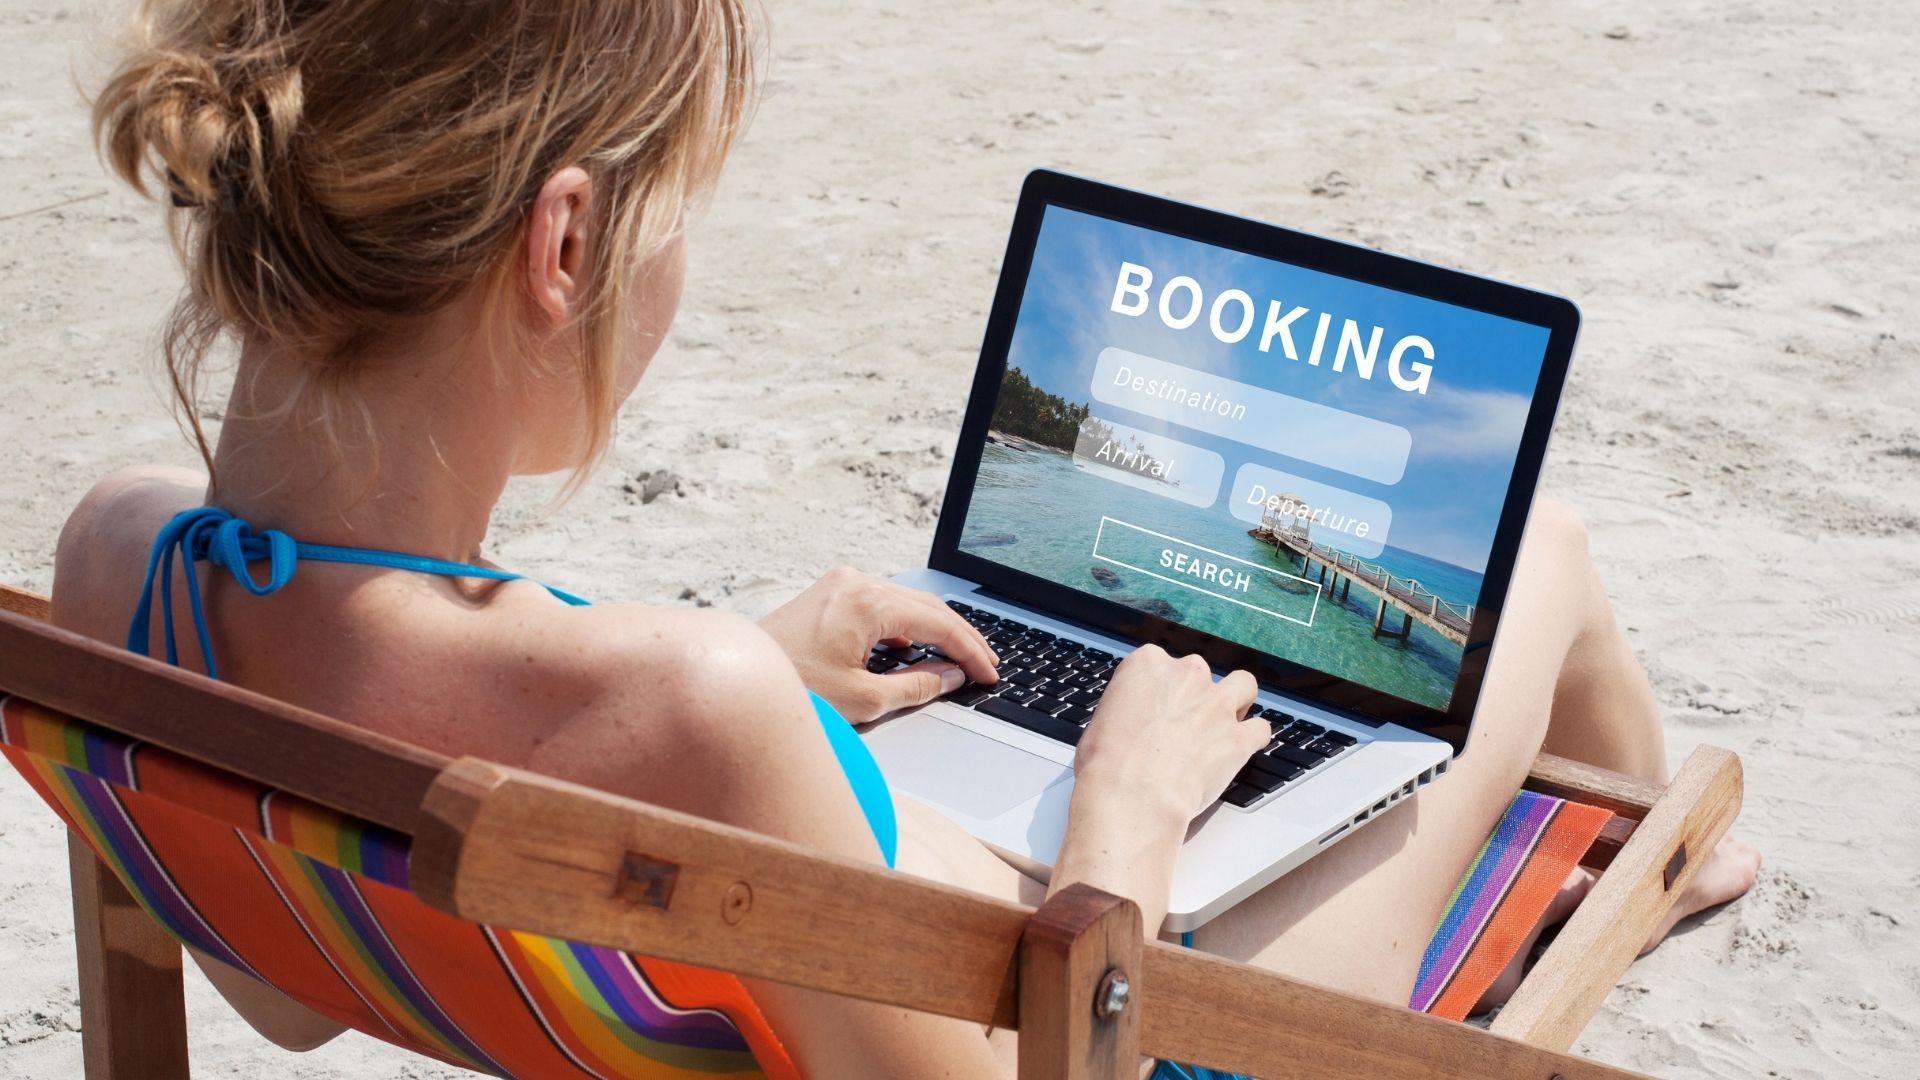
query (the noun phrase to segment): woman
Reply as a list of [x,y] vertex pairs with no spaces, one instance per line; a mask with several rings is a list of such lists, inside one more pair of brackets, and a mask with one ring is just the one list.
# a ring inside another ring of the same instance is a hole
[[[510,475],[588,471],[607,444],[615,412],[643,375],[678,305],[685,254],[683,211],[716,174],[750,97],[750,33],[739,0],[567,0],[397,4],[389,0],[154,0],[145,8],[141,39],[96,102],[97,133],[115,170],[137,187],[157,182],[172,202],[189,282],[165,336],[171,374],[190,419],[205,354],[221,338],[240,347],[233,389],[207,474],[132,468],[99,482],[66,523],[57,557],[54,620],[107,641],[173,635],[184,666],[447,753],[482,755],[864,860],[881,860],[891,812],[902,870],[1032,904],[1046,892],[926,807],[849,786],[863,764],[814,714],[809,689],[856,723],[995,673],[988,643],[934,598],[838,569],[758,623],[720,612],[626,605],[570,606],[529,581],[486,581],[354,564],[312,563],[265,596],[223,572],[204,573],[205,639],[188,607],[142,609],[150,547],[177,514],[203,505],[304,541],[479,564],[490,513]],[[1448,778],[1198,932],[1197,947],[1386,1000],[1404,1003],[1425,941],[1450,890],[1542,748],[1658,781],[1666,768],[1652,693],[1615,624],[1573,515],[1545,503],[1531,521],[1471,748]],[[1256,687],[1243,671],[1215,681],[1202,662],[1147,646],[1122,663],[1078,752],[1078,780],[1053,888],[1080,880],[1134,899],[1157,926],[1182,832],[1266,737],[1265,722],[1242,720]],[[1012,1072],[1013,1034],[770,984],[748,985],[808,1075],[988,1077]],[[340,1029],[212,959],[197,957],[217,987],[266,1036],[296,1049],[323,1043]],[[1750,885],[1758,856],[1730,841],[1711,857],[1673,918],[1736,896]],[[951,660],[884,676],[863,670],[869,644],[894,637],[935,642]],[[1585,879],[1574,878],[1556,915],[1576,904]]]

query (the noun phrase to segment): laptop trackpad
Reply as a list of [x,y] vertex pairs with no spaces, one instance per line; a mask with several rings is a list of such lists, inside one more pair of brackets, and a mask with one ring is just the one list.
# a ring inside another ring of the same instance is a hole
[[1071,774],[1071,768],[923,714],[875,734],[868,741],[891,784],[919,799],[984,823],[1029,800],[1056,781]]

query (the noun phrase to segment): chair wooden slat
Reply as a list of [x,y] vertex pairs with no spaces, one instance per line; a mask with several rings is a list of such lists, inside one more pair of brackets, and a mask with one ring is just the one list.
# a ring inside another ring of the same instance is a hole
[[39,621],[47,621],[51,614],[51,605],[48,598],[31,592],[0,584],[0,611],[9,612]]
[[9,611],[0,613],[0,692],[13,694],[119,733],[155,744],[251,779],[410,835],[414,830],[421,800],[449,759],[416,746],[193,673]]
[[412,888],[423,900],[470,921],[541,933],[1001,1026],[1015,1027],[1017,945],[1032,909],[965,891],[534,773],[471,758],[453,764],[429,796],[410,857]]
[[1146,948],[1144,985],[1137,996],[1143,1011],[1142,1049],[1149,1054],[1252,1075],[1307,1080],[1489,1080],[1493,1078],[1617,1080],[1642,1074],[1531,1045],[1400,1006],[1354,996],[1197,951],[1155,942]]
[[1663,788],[1629,776],[1542,751],[1533,763],[1525,786],[1530,790],[1563,799],[1606,808],[1623,817],[1636,821],[1642,820],[1666,792]]

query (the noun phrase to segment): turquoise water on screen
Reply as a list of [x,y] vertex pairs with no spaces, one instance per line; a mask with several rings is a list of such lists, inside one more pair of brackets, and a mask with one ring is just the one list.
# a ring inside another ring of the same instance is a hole
[[[1407,640],[1371,636],[1378,596],[1356,583],[1344,601],[1323,596],[1314,604],[1317,587],[1297,580],[1299,561],[1248,535],[1249,527],[1218,506],[1203,510],[1114,481],[1077,465],[1066,453],[1015,450],[990,442],[985,447],[960,547],[971,554],[1095,595],[1161,614],[1177,622],[1423,705],[1445,709],[1458,674],[1463,649],[1416,622]],[[1219,564],[1247,572],[1252,582],[1240,595],[1245,607],[1132,568],[1154,565],[1163,543],[1135,530],[1152,530],[1266,569],[1258,571],[1227,559]],[[1380,556],[1366,560],[1421,584],[1458,607],[1478,601],[1482,578],[1474,572],[1388,545]],[[1117,565],[1093,557],[1097,533],[1102,552],[1130,565]],[[1386,627],[1397,630],[1400,616],[1390,608]],[[1103,515],[1136,528],[1108,524],[1102,533]]]

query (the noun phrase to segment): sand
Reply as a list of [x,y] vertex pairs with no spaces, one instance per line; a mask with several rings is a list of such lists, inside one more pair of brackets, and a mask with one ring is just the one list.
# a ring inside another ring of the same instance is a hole
[[[959,5],[777,4],[766,100],[694,239],[685,311],[623,424],[609,465],[562,511],[545,511],[551,485],[518,486],[499,512],[497,557],[590,596],[764,611],[840,561],[883,573],[915,564],[928,544],[1018,183],[1043,163],[1561,292],[1579,299],[1587,320],[1542,489],[1583,511],[1621,616],[1666,708],[1674,761],[1700,741],[1732,747],[1747,763],[1744,833],[1769,859],[1751,896],[1692,925],[1629,971],[1577,1047],[1601,1060],[1676,1077],[1920,1077],[1920,780],[1920,325],[1920,104],[1911,7],[1893,0],[1814,6],[1773,0],[1466,5],[1232,0],[1065,11],[990,0]],[[89,151],[73,75],[97,83],[103,24],[119,5],[0,2],[0,580],[46,589],[58,524],[94,478],[129,462],[191,462],[152,373],[152,333],[178,283],[154,210],[109,182]],[[9,770],[0,782],[0,1078],[77,1076],[80,1051],[61,830]],[[224,1009],[196,973],[188,984],[194,1063],[202,1077],[455,1076],[354,1034],[304,1057],[271,1049]]]

